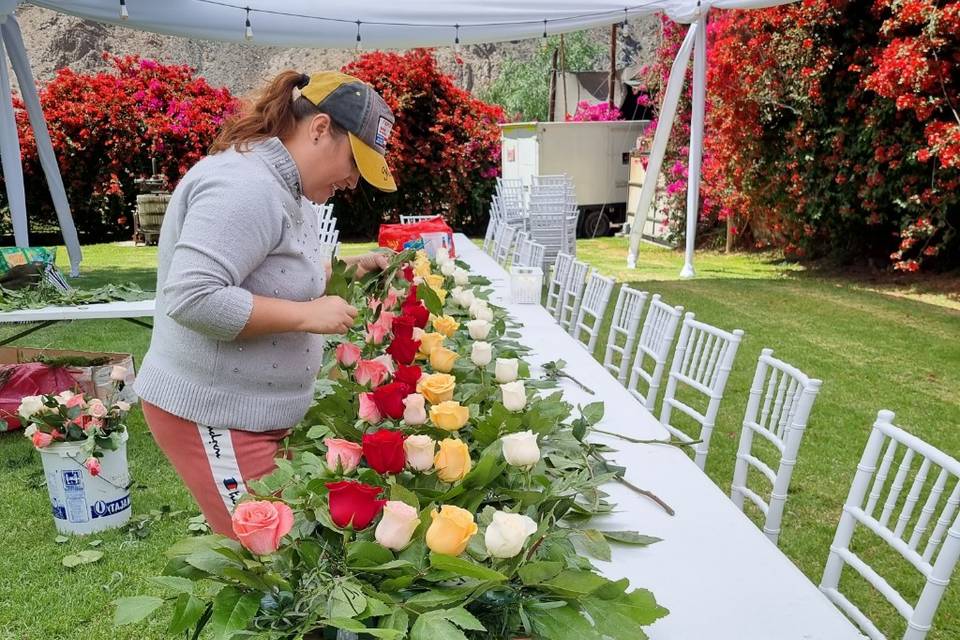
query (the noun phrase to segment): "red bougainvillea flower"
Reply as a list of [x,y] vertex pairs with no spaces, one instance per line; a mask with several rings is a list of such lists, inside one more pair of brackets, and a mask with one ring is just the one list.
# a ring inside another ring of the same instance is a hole
[[338,526],[344,528],[351,526],[355,530],[361,530],[370,525],[382,509],[386,501],[377,498],[383,492],[381,488],[354,481],[342,481],[326,484],[329,494],[329,509],[332,520]]
[[403,445],[404,439],[403,433],[386,429],[381,429],[373,433],[364,434],[362,438],[363,455],[368,465],[380,474],[396,474],[403,471],[406,461],[406,456]]

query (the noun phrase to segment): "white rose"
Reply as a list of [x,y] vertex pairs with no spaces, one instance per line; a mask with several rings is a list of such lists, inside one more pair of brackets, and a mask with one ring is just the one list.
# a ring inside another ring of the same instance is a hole
[[484,300],[475,298],[473,302],[469,305],[469,312],[473,317],[479,310],[483,309],[488,308],[488,303]]
[[467,285],[469,281],[469,272],[463,268],[457,267],[452,272],[453,279],[457,285]]
[[403,421],[410,426],[423,424],[427,421],[427,416],[425,408],[425,398],[422,394],[416,393],[411,393],[401,400],[404,405]]
[[526,407],[527,399],[523,381],[516,381],[500,385],[504,406],[510,411],[516,412],[521,411]]
[[30,438],[39,430],[35,424],[29,424],[24,431],[24,437]]
[[502,448],[504,457],[508,464],[519,467],[530,468],[540,460],[540,452],[537,442],[537,435],[530,431],[525,431],[506,435],[501,438]]
[[66,390],[56,395],[55,398],[59,404],[64,405],[75,395],[73,391]]
[[19,415],[25,419],[28,419],[45,409],[42,397],[38,395],[34,395],[32,396],[26,396],[22,398],[18,411]]
[[456,270],[458,269],[454,263],[449,261],[443,263],[440,268],[441,272],[444,276],[453,276]]
[[465,323],[468,329],[471,338],[475,340],[483,340],[487,338],[492,327],[491,322],[484,320],[472,320]]
[[528,538],[537,531],[537,523],[526,515],[496,511],[493,515],[491,524],[487,527],[484,540],[488,553],[492,556],[498,558],[511,558],[520,553]]
[[408,545],[413,534],[420,522],[417,509],[400,501],[391,500],[385,503],[382,513],[382,517],[375,530],[375,538],[378,543],[387,548],[397,551],[401,550]]
[[114,381],[120,382],[125,381],[127,374],[127,370],[125,367],[118,365],[114,365],[111,370],[110,378]]
[[114,404],[120,411],[124,412],[128,412],[131,407],[130,403],[123,401],[118,401]]
[[464,308],[469,309],[476,300],[475,292],[471,289],[466,289],[461,296],[462,302],[464,303],[460,305]]
[[462,302],[463,288],[458,286],[457,286],[450,290],[449,294],[451,299],[459,306],[463,306]]
[[515,358],[504,359],[499,357],[496,361],[495,374],[496,381],[501,384],[512,382],[517,379],[519,370],[519,361]]
[[404,441],[404,450],[406,454],[407,462],[408,467],[417,471],[427,471],[433,468],[434,463],[436,442],[426,435],[410,435]]
[[471,360],[477,367],[483,367],[490,363],[492,359],[492,348],[489,343],[482,341],[477,341],[473,343],[471,351]]
[[489,322],[493,322],[493,313],[491,309],[487,307],[482,307],[477,309],[475,314],[473,314],[474,319],[478,319],[485,320]]

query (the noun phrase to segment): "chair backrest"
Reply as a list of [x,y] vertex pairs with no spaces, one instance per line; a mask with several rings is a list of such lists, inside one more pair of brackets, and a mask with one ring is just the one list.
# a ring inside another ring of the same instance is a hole
[[431,220],[440,216],[434,214],[429,215],[399,215],[400,224],[413,224],[428,220]]
[[593,353],[601,330],[603,321],[612,293],[615,283],[613,278],[605,277],[594,269],[588,279],[575,321],[571,324],[570,333],[575,339],[586,347],[589,353]]
[[[641,402],[648,410],[653,411],[662,381],[673,340],[683,315],[683,306],[671,306],[662,302],[660,294],[653,294],[639,337],[636,353],[631,365],[631,372],[627,387],[631,394]],[[647,366],[648,358],[652,363],[652,369]],[[639,389],[643,380],[644,390]]]
[[528,239],[527,243],[529,247],[526,266],[534,267],[543,269],[546,247],[543,245]]
[[577,316],[584,291],[587,276],[590,269],[589,265],[583,262],[574,260],[567,283],[562,294],[559,311],[558,322],[563,329],[569,332],[572,324],[576,321]]
[[565,174],[557,174],[553,175],[531,175],[531,187],[548,186],[555,185],[565,187],[571,184],[571,179]]
[[[894,413],[881,409],[874,424],[845,503],[819,588],[873,640],[887,638],[839,589],[842,569],[849,566],[883,595],[908,623],[903,640],[921,640],[926,637],[943,594],[960,556],[960,462],[893,424]],[[865,527],[877,538],[899,554],[925,578],[925,584],[914,606],[859,555],[851,549],[851,541],[858,525]],[[909,481],[910,487],[905,497],[902,493]],[[895,476],[890,474],[897,460]],[[922,503],[919,513],[915,508]]]
[[[778,541],[783,511],[796,458],[812,407],[819,391],[821,380],[812,379],[796,368],[774,357],[772,349],[764,349],[759,358],[749,396],[741,433],[730,497],[741,510],[746,497],[765,514],[764,532],[775,545]],[[752,451],[754,435],[759,435],[770,443],[779,452],[780,460],[776,472]],[[748,486],[748,473],[751,466],[769,481],[771,488],[769,503]]]
[[648,295],[647,291],[639,291],[624,284],[620,289],[613,313],[604,356],[603,365],[625,387],[630,369],[631,359],[638,335],[639,326]]
[[[670,423],[672,411],[676,409],[696,421],[701,427],[695,450],[694,461],[701,469],[705,468],[709,445],[723,393],[743,334],[742,330],[735,330],[731,333],[696,320],[693,313],[687,313],[684,318],[668,378],[660,419],[661,424],[676,437],[689,443],[696,440]],[[706,410],[702,413],[675,397],[681,384],[706,397],[708,400]]]
[[326,245],[332,245],[338,243],[339,231],[336,227],[337,218],[331,218],[319,225],[318,232],[320,243]]
[[300,201],[309,203],[317,215],[318,222],[322,222],[332,217],[334,206],[333,204],[323,204],[315,203],[304,198]]
[[556,257],[548,287],[545,309],[559,321],[560,308],[562,301],[562,296],[567,284],[574,259],[571,255],[561,252]]
[[531,213],[528,219],[529,229],[531,239],[540,244],[544,245],[546,249],[546,261],[553,261],[559,252],[569,253],[566,242],[565,217],[564,213]]
[[565,218],[565,241],[568,252],[575,256],[576,256],[576,247],[577,229],[579,222],[579,210],[574,210],[574,212]]
[[493,257],[501,266],[505,266],[509,257],[514,238],[517,232],[517,228],[507,224],[501,224],[498,229],[495,239],[495,244],[493,253]]
[[496,235],[501,222],[500,220],[491,215],[489,219],[482,247],[482,250],[489,255],[492,255],[495,244]]
[[527,266],[525,263],[527,258],[526,256],[529,252],[529,247],[526,246],[528,242],[529,234],[527,231],[517,230],[514,240],[514,247],[511,264],[518,265]]

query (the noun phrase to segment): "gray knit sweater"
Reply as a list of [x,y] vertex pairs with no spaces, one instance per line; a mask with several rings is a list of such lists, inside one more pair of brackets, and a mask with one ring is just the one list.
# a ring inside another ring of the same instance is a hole
[[253,294],[297,301],[307,301],[324,294],[325,278],[315,214],[310,204],[301,200],[299,172],[290,154],[277,138],[252,145],[250,151],[242,153],[231,150],[204,158],[188,171],[171,196],[160,235],[155,323],[151,343],[134,388],[146,401],[170,413],[205,426],[260,431],[288,428],[301,421],[309,405],[324,345],[323,337],[305,333],[282,333],[243,341],[237,338],[251,315]]

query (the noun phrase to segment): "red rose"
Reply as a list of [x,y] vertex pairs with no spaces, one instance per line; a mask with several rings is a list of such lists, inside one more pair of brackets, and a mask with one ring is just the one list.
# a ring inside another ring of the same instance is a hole
[[395,420],[402,418],[404,411],[403,399],[412,392],[410,387],[406,384],[402,382],[393,382],[374,389],[372,393],[374,402],[382,415]]
[[342,481],[326,484],[329,494],[329,510],[332,519],[337,526],[344,528],[351,525],[354,530],[361,530],[367,527],[379,513],[387,501],[377,499],[381,492],[381,488],[354,481]]
[[392,326],[392,331],[394,338],[401,338],[412,339],[413,334],[413,330],[415,326],[414,319],[412,316],[399,315],[394,318]]
[[[363,435],[362,440],[363,455],[370,467],[382,474],[396,474],[403,471],[406,461],[405,451],[403,446],[404,438],[403,432],[381,429],[373,433]],[[403,404],[400,402],[402,416]]]
[[425,307],[421,301],[417,300],[412,303],[405,303],[401,309],[402,314],[411,318],[415,326],[422,329],[426,326],[430,315],[429,310]]
[[407,281],[412,283],[414,279],[414,273],[412,265],[408,264],[401,270],[402,277]]
[[409,366],[399,365],[394,374],[394,381],[403,383],[412,389],[416,389],[417,384],[422,374],[422,370],[419,366],[413,365]]
[[409,365],[414,361],[420,346],[420,341],[404,337],[395,337],[389,346],[387,347],[386,352],[392,356],[395,362],[399,365]]

